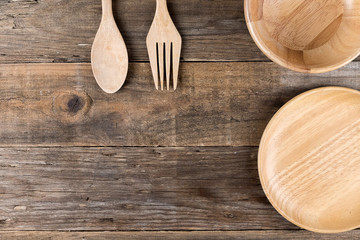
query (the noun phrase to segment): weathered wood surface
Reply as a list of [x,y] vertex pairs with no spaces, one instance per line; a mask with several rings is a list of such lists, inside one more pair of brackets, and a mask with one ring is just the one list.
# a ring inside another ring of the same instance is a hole
[[70,240],[80,239],[85,240],[97,240],[101,239],[112,240],[124,239],[131,240],[141,240],[145,239],[150,240],[157,240],[161,239],[172,240],[233,240],[244,239],[255,240],[259,239],[276,240],[286,240],[290,239],[295,240],[316,240],[320,239],[329,240],[336,240],[349,239],[351,240],[360,238],[360,231],[354,231],[346,233],[331,235],[322,235],[314,233],[302,231],[292,231],[288,230],[272,231],[240,231],[236,232],[232,231],[225,231],[217,232],[213,231],[205,232],[0,232],[1,238],[3,240],[21,240],[25,239],[32,240],[61,240],[65,239]]
[[[101,14],[101,0],[22,0],[10,1],[0,0],[0,63],[51,62],[90,62],[90,49],[100,22]],[[247,29],[243,12],[243,0],[216,0],[212,1],[176,0],[169,0],[169,9],[175,24],[183,38],[182,60],[190,61],[268,61],[252,41]],[[120,1],[113,1],[115,17],[128,48],[130,61],[148,61],[145,41],[155,12],[155,0],[122,0]]]
[[[119,93],[110,96],[102,92],[96,83],[91,71],[90,63],[90,49],[101,19],[101,0],[0,0],[0,231],[0,239],[211,239],[355,239],[360,237],[358,230],[338,235],[320,235],[300,230],[280,216],[269,204],[259,184],[256,162],[257,148],[262,132],[271,116],[287,101],[301,92],[317,87],[332,85],[344,86],[360,89],[359,78],[360,63],[353,63],[335,72],[319,75],[303,75],[286,70],[268,61],[252,41],[245,24],[242,0],[184,1],[169,0],[169,9],[183,40],[182,61],[193,63],[181,63],[179,89],[173,93],[155,91],[149,65],[148,61],[145,40],[155,12],[155,0],[134,0],[113,1],[115,18],[127,44],[131,62],[128,77],[124,87]],[[185,232],[152,232],[173,230]],[[27,232],[43,230],[55,232]],[[28,64],[24,63],[54,63],[50,64]],[[202,232],[188,232],[195,229]]]
[[298,229],[284,219],[269,204],[261,188],[257,172],[257,148],[234,147],[150,148],[102,148],[76,147],[72,148],[0,148],[0,194],[1,198],[0,219],[0,230],[90,230],[95,231],[112,230],[123,231],[138,230],[217,230]]
[[158,91],[154,89],[149,63],[132,63],[130,67],[129,76],[125,85],[115,96],[103,93],[94,80],[89,64],[48,64],[0,65],[0,107],[1,113],[0,146],[30,145],[43,146],[257,146],[266,125],[275,112],[287,101],[302,92],[316,87],[332,85],[346,86],[359,89],[360,63],[353,63],[335,72],[319,75],[305,75],[286,70],[272,63],[185,63],[181,65],[179,89],[174,92]]

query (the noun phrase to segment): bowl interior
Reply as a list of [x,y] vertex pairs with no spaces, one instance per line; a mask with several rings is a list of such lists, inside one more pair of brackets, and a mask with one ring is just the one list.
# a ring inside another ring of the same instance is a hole
[[343,66],[351,61],[360,54],[360,0],[252,0],[245,0],[245,14],[249,30],[254,40],[260,49],[273,61],[283,66],[299,72],[316,73],[331,71]]

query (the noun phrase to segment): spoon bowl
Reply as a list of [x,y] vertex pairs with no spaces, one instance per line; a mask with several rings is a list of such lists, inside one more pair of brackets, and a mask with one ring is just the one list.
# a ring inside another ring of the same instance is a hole
[[282,66],[299,72],[308,73],[321,73],[331,71],[340,68],[355,59],[360,53],[360,0],[307,0],[245,0],[245,14],[248,28],[255,42],[265,55],[275,62]]
[[102,19],[92,47],[91,60],[93,73],[97,82],[101,89],[107,93],[115,93],[121,88],[125,81],[128,70],[128,55],[125,43],[119,30],[118,29],[112,13],[112,0],[102,0]]

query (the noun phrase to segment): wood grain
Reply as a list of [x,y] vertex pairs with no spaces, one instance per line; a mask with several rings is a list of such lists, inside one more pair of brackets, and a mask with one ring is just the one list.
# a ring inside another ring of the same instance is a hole
[[259,157],[259,174],[263,188],[270,201],[279,212],[290,221],[308,230],[325,233],[337,233],[351,230],[360,226],[359,218],[360,214],[360,209],[357,203],[359,199],[360,181],[359,173],[360,169],[360,92],[349,88],[331,87],[313,89],[304,93],[293,99],[280,109],[267,126],[260,144]]
[[[281,217],[269,204],[260,186],[257,171],[257,147],[231,147],[236,146],[257,146],[267,122],[284,103],[301,92],[320,86],[337,85],[359,89],[359,63],[353,63],[333,73],[311,76],[292,72],[262,61],[269,61],[256,46],[248,33],[243,12],[243,1],[235,0],[168,0],[169,10],[184,42],[181,60],[194,62],[181,64],[179,87],[175,93],[158,92],[154,90],[150,67],[148,61],[145,40],[155,13],[155,0],[131,0],[113,1],[115,18],[128,48],[130,61],[139,63],[130,64],[129,78],[120,92],[110,97],[101,91],[92,75],[90,64],[56,64],[61,63],[90,63],[90,51],[101,17],[101,0],[12,0],[0,2],[0,148],[0,239],[224,239],[359,239],[359,231],[330,236],[301,231]],[[203,63],[217,60],[223,63]],[[42,232],[53,231],[79,231],[75,232]],[[26,64],[22,63],[55,63],[51,64]],[[260,63],[246,63],[246,61],[260,61]],[[199,146],[228,146],[224,147],[198,147]],[[242,61],[227,63],[223,61]]]
[[[91,47],[101,19],[101,0],[47,0],[43,1],[31,0],[17,0],[15,1],[0,1],[0,10],[1,14],[0,21],[0,63],[17,63],[90,62]],[[183,38],[184,44],[181,58],[185,61],[262,61],[267,60],[252,41],[247,29],[243,13],[243,0],[215,0],[211,1],[177,0],[168,0],[168,6],[174,22]],[[130,61],[148,61],[145,41],[155,13],[155,0],[123,0],[113,2],[115,19],[127,45]]]
[[245,0],[245,14],[250,32],[254,40],[259,47],[270,59],[284,67],[297,71],[307,73],[321,73],[335,70],[347,64],[357,57],[360,53],[360,33],[357,31],[360,26],[360,1],[337,0],[315,1],[279,0]]
[[92,75],[90,64],[50,64],[0,65],[0,107],[1,113],[0,146],[32,145],[39,146],[215,146],[255,146],[259,144],[262,133],[273,114],[286,102],[300,93],[316,87],[331,85],[339,85],[359,89],[359,63],[354,63],[333,73],[318,75],[305,75],[286,70],[271,63],[185,63],[181,66],[179,89],[175,92],[159,92],[154,89],[150,66],[146,63],[130,64],[129,77],[121,92],[110,96],[101,91]]
[[277,214],[268,202],[261,188],[257,172],[257,148],[231,147],[206,148],[202,147],[184,148],[94,148],[84,147],[64,148],[0,148],[0,192],[1,198],[0,221],[0,230],[35,230],[97,231],[114,230],[118,231],[199,230],[298,229]]
[[203,232],[19,232],[0,232],[1,238],[3,240],[61,240],[65,239],[70,240],[78,239],[87,240],[96,240],[101,239],[116,240],[120,239],[135,240],[144,240],[142,239],[153,240],[165,239],[172,240],[232,240],[243,239],[256,240],[260,239],[277,240],[286,240],[290,239],[297,240],[301,240],[305,239],[310,240],[315,240],[322,239],[329,240],[356,239],[360,237],[360,232],[356,231],[340,234],[333,235],[317,234],[305,231],[293,231],[289,230],[269,231],[225,231],[217,232],[213,231]]

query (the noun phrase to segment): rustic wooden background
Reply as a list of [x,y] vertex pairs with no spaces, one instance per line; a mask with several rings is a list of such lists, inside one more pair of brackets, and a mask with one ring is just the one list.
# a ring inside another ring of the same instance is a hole
[[126,84],[116,95],[108,95],[102,92],[93,78],[90,65],[90,49],[101,18],[101,0],[0,0],[0,239],[119,239],[263,239],[351,239],[360,237],[360,230],[336,235],[321,235],[302,230],[282,218],[267,201],[259,182],[257,171],[257,147],[266,124],[275,112],[287,101],[303,91],[322,86],[335,85],[360,89],[360,63],[356,61],[337,71],[319,75],[305,75],[286,70],[270,62],[258,49],[251,39],[245,24],[242,0],[169,0],[169,9],[183,38],[182,64],[179,89],[175,92],[155,91],[146,52],[145,39],[154,14],[156,0],[113,0],[116,20],[127,44],[131,62]]

